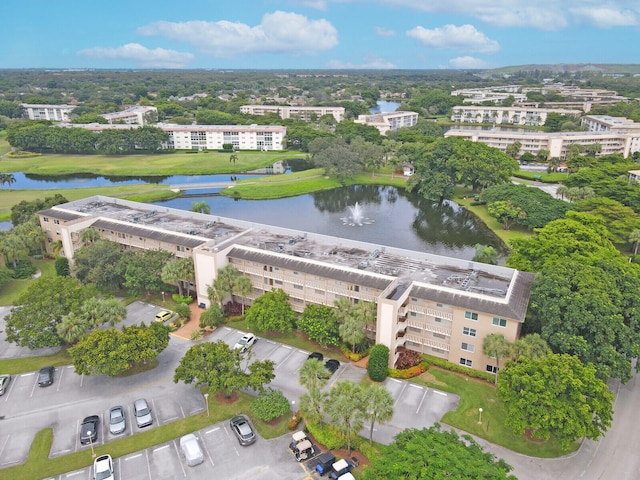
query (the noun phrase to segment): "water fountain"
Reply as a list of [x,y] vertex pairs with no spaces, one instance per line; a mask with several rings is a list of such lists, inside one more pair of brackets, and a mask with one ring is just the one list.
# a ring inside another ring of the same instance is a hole
[[363,208],[356,201],[355,205],[348,207],[349,212],[349,216],[340,218],[345,225],[354,226],[360,226],[373,223],[373,220],[365,217]]

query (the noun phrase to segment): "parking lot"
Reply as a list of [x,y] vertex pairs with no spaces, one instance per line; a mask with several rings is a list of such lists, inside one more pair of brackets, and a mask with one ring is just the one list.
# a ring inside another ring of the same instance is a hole
[[[297,462],[289,450],[290,435],[271,440],[258,439],[253,445],[242,448],[230,430],[227,422],[222,422],[196,432],[203,450],[205,459],[203,463],[194,467],[187,466],[184,458],[179,449],[179,439],[136,452],[114,460],[115,478],[132,480],[171,479],[183,478],[196,480],[216,478],[230,480],[252,480],[303,479],[307,477],[303,466]],[[92,479],[92,466],[84,469],[49,478],[59,480],[71,478]]]
[[[53,428],[54,436],[50,457],[54,457],[73,452],[86,451],[90,456],[90,446],[80,444],[80,422],[88,415],[98,415],[101,420],[96,445],[108,444],[114,437],[108,431],[108,410],[115,405],[123,405],[128,427],[122,435],[132,435],[138,432],[132,413],[132,403],[138,398],[146,398],[151,408],[154,424],[149,429],[205,410],[204,398],[193,386],[173,382],[173,373],[179,361],[193,342],[172,336],[168,347],[158,358],[158,368],[129,377],[116,378],[77,375],[72,366],[56,367],[53,386],[37,387],[37,371],[14,376],[5,395],[0,398],[0,415],[3,419],[0,434],[0,469],[26,461],[34,434],[49,426]],[[192,468],[186,467],[178,454],[177,440],[113,460],[120,478],[210,478],[212,472],[221,478],[305,478],[304,471],[288,451],[290,435],[268,441],[261,439],[250,447],[240,447],[224,423],[199,432],[208,456],[205,464]],[[384,383],[395,399],[395,414],[389,423],[375,426],[373,437],[375,441],[388,444],[398,432],[407,427],[420,428],[430,426],[449,410],[457,408],[458,397],[453,395],[389,378]],[[275,362],[275,377],[270,386],[282,391],[289,400],[293,411],[298,411],[299,397],[306,392],[298,380],[298,372],[310,352],[261,338],[244,355],[244,367],[253,361],[269,359]],[[128,306],[126,324],[152,321],[160,307],[140,302]],[[359,383],[366,375],[366,370],[343,362],[324,388],[329,389],[336,381],[349,380]],[[223,326],[201,341],[224,341],[232,347],[245,332]],[[89,467],[83,471],[66,474],[60,477],[92,478]],[[370,427],[366,424],[361,434],[368,437]],[[281,468],[292,469],[286,475]]]

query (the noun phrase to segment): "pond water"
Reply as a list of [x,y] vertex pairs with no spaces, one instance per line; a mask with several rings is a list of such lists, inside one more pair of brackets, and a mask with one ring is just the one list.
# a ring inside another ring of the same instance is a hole
[[[217,195],[178,198],[156,204],[190,211],[194,201],[205,201],[209,204],[212,215],[216,215],[357,240],[375,244],[391,246],[466,259],[471,259],[475,254],[475,244],[492,245],[502,253],[506,253],[504,245],[476,216],[454,202],[446,202],[439,205],[397,187],[362,185],[346,187],[295,197],[271,200],[240,200]],[[351,218],[353,208],[357,203],[361,226]]]
[[398,102],[379,100],[377,102],[377,106],[370,109],[370,114],[379,113],[385,113],[394,112],[402,105]]

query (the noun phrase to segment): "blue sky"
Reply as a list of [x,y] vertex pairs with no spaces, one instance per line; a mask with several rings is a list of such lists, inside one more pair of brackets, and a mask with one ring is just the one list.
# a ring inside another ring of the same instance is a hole
[[75,0],[0,0],[3,39],[0,43],[0,68],[117,68],[304,69],[357,68],[390,69],[489,68],[513,65],[551,63],[640,63],[640,2],[636,0],[187,0],[111,0],[104,2],[79,2]]

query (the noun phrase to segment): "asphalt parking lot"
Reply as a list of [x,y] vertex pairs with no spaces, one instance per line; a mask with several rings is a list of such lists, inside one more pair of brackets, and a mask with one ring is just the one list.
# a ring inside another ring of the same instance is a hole
[[[179,438],[114,460],[115,479],[141,480],[162,479],[187,479],[202,480],[214,478],[229,480],[253,480],[300,479],[308,478],[303,466],[298,463],[288,449],[290,435],[271,440],[265,440],[261,437],[252,445],[245,447],[240,446],[230,429],[226,421],[196,432],[203,450],[205,458],[203,463],[194,467],[187,466],[184,458],[179,449]],[[61,480],[69,478],[92,479],[92,466],[87,468],[50,478],[54,480]]]

